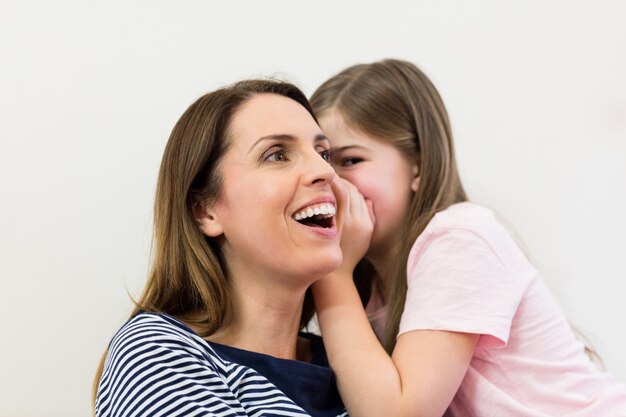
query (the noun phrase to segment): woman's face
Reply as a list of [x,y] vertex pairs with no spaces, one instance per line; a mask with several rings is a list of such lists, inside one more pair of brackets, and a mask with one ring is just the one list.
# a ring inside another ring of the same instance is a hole
[[224,184],[215,204],[207,208],[208,216],[200,220],[202,231],[209,236],[222,237],[222,251],[231,276],[242,274],[273,277],[294,284],[293,275],[316,279],[338,267],[342,258],[334,215],[336,200],[330,186],[335,174],[329,163],[329,141],[306,109],[296,102],[286,97],[274,94],[258,94],[245,102],[233,116],[230,126],[230,146],[219,165]]
[[386,260],[386,256],[392,254],[413,193],[417,188],[417,165],[411,162],[395,147],[389,143],[353,129],[346,123],[340,113],[330,109],[319,118],[320,125],[332,142],[332,165],[338,174],[356,186],[363,196],[372,203],[376,221],[367,257],[372,260]]

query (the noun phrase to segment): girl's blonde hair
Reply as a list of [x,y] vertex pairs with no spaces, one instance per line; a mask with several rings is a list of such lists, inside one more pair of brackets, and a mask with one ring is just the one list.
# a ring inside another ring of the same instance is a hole
[[[409,203],[398,250],[389,281],[385,279],[385,297],[389,304],[389,314],[387,319],[385,348],[391,353],[394,347],[407,292],[406,265],[409,251],[413,243],[436,213],[456,203],[468,200],[460,179],[456,162],[451,129],[446,109],[439,94],[427,76],[413,64],[402,60],[389,59],[378,62],[352,66],[332,77],[318,88],[309,100],[318,117],[329,111],[337,111],[351,127],[389,142],[410,159],[417,162],[419,169],[419,187]],[[355,272],[355,280],[360,288],[371,284],[371,269],[363,260]],[[361,294],[367,294],[367,288]]]
[[[318,117],[331,110],[339,112],[350,126],[378,138],[388,141],[408,157],[418,162],[420,179],[418,190],[410,201],[403,227],[396,260],[391,269],[387,287],[384,292],[389,308],[384,344],[390,355],[394,348],[407,293],[406,263],[411,246],[435,214],[456,203],[468,200],[462,185],[456,163],[451,129],[446,109],[439,94],[427,76],[412,63],[400,60],[388,59],[379,62],[352,66],[332,77],[316,90],[310,100],[312,106]],[[355,281],[365,305],[369,296],[375,271],[367,261],[362,260],[355,270]],[[602,359],[582,332],[573,327],[574,332],[584,345],[585,354],[602,369]]]
[[[232,314],[232,308],[227,276],[218,242],[205,236],[198,227],[193,212],[193,205],[211,203],[218,197],[222,186],[220,163],[229,146],[229,125],[234,115],[243,103],[255,95],[265,93],[282,95],[298,102],[316,119],[306,96],[295,85],[273,80],[246,80],[204,95],[192,104],[183,114],[174,127],[166,146],[159,171],[154,208],[153,247],[150,272],[142,294],[136,302],[130,318],[140,311],[161,312],[174,316],[192,325],[205,338],[227,324]],[[307,293],[301,319],[301,327],[308,323],[314,313],[311,295]],[[93,390],[93,402],[97,393],[97,388],[104,366],[106,351],[96,373]]]

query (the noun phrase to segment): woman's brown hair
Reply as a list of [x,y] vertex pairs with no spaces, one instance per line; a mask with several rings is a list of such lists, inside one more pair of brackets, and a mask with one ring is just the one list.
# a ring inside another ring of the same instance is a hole
[[[406,263],[411,246],[435,214],[453,204],[467,200],[456,164],[451,129],[446,109],[439,94],[427,76],[413,64],[402,60],[389,59],[378,62],[352,66],[332,77],[318,88],[311,97],[311,105],[319,118],[331,110],[339,113],[352,128],[389,142],[402,152],[408,159],[417,163],[419,170],[419,185],[410,202],[390,275],[384,281],[385,287],[384,295],[389,304],[389,312],[386,329],[385,348],[391,353],[394,347],[407,292]],[[371,286],[372,270],[364,259],[355,271],[355,280],[360,288]],[[369,292],[361,290],[362,295]]]
[[[258,94],[278,94],[292,99],[302,105],[316,120],[306,96],[293,84],[272,80],[245,80],[204,95],[195,101],[183,114],[173,128],[164,152],[158,177],[154,209],[153,247],[150,272],[142,294],[136,302],[130,318],[141,311],[166,313],[192,325],[201,337],[209,336],[226,324],[231,316],[231,300],[228,288],[228,278],[217,241],[206,236],[200,231],[193,213],[194,204],[211,204],[219,195],[222,185],[220,163],[229,146],[229,125],[234,115],[244,102]],[[312,298],[307,291],[301,319],[301,327],[309,322],[313,314]],[[106,351],[98,368],[94,382],[93,397],[94,403],[98,385],[105,363]]]

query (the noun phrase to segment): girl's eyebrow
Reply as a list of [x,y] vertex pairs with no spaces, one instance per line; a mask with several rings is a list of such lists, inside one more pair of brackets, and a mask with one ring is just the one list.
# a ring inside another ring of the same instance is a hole
[[363,150],[367,151],[368,149],[366,147],[359,145],[353,144],[355,145],[348,145],[336,148],[332,148],[331,146],[331,152],[341,152],[352,149],[356,149]]

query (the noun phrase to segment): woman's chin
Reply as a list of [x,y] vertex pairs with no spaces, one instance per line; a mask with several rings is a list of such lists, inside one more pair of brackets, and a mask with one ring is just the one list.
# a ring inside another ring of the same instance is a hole
[[297,274],[302,276],[303,279],[310,281],[309,284],[337,270],[341,265],[343,257],[340,251],[338,254],[329,254],[326,256],[319,256],[314,259],[308,259],[299,263],[297,266],[298,270]]
[[343,256],[340,250],[339,252],[330,254],[318,263],[317,268],[315,268],[319,271],[315,274],[320,277],[327,275],[333,272],[338,269],[341,265],[343,260]]

